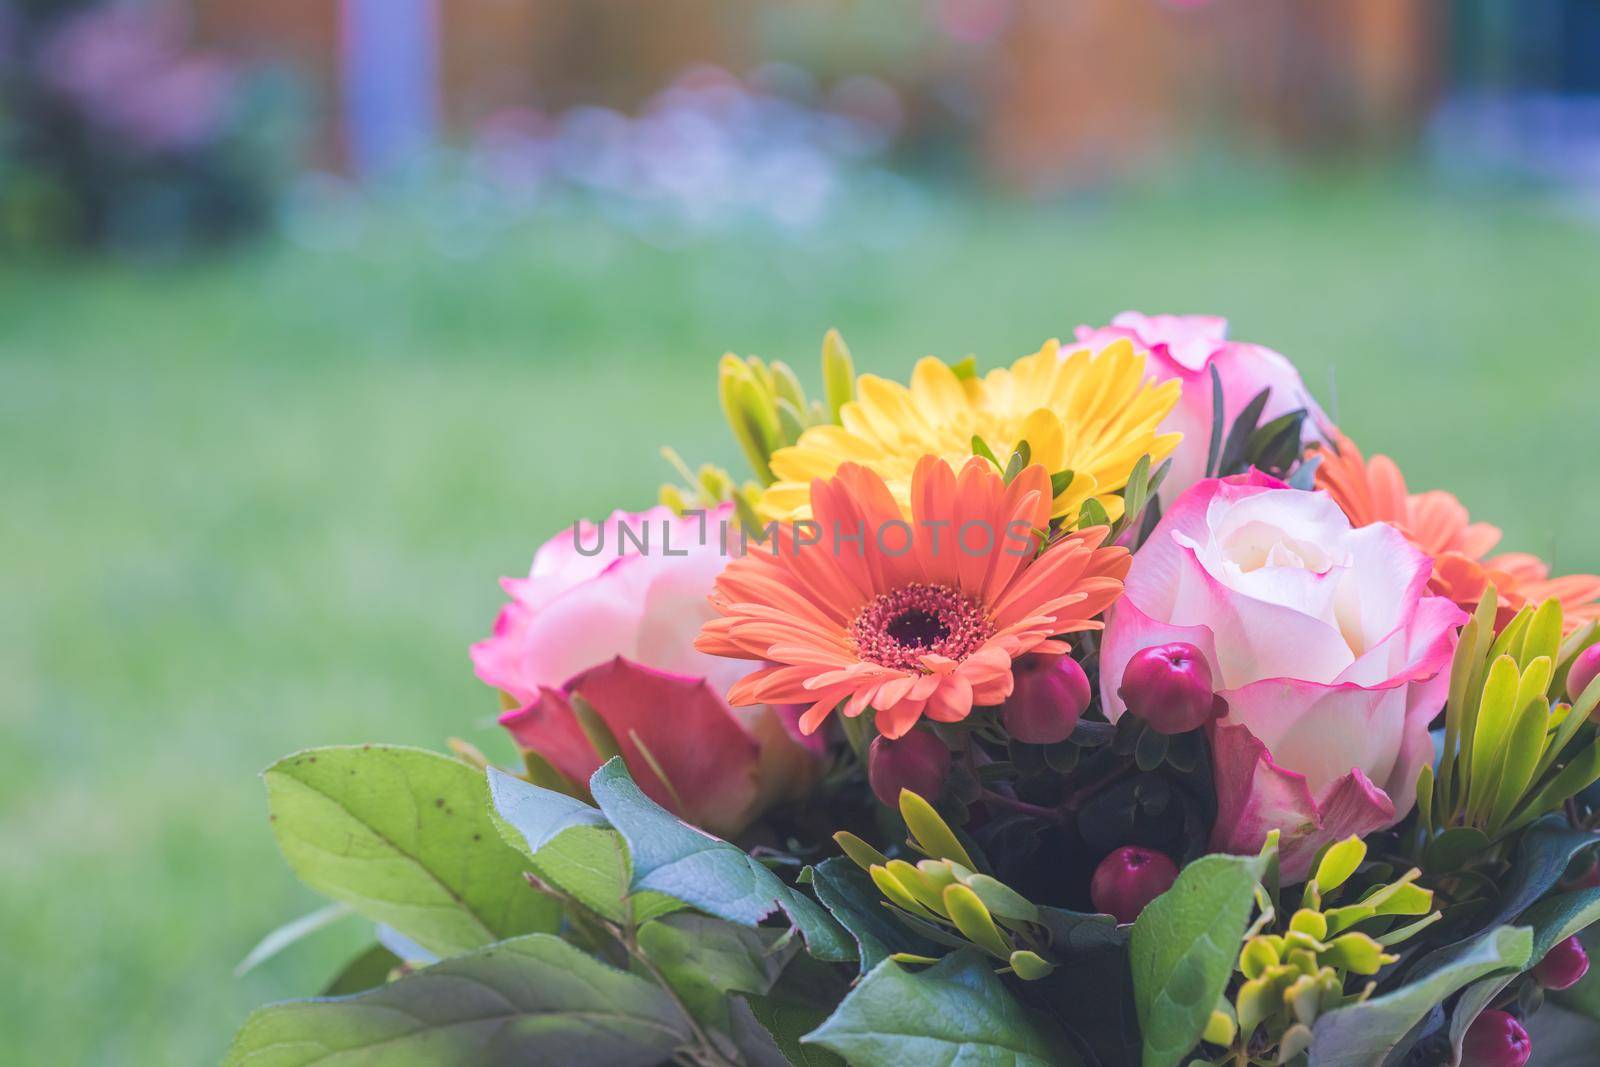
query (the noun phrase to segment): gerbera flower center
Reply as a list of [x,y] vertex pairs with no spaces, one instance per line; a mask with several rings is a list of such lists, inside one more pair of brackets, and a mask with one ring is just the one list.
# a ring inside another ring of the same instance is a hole
[[994,631],[977,601],[948,586],[915,583],[873,598],[850,626],[859,657],[885,666],[905,670],[922,670],[922,656],[933,654],[959,661],[979,649]]

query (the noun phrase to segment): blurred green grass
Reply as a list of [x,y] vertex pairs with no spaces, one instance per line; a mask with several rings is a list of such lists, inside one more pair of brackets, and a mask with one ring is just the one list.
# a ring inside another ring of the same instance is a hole
[[250,1006],[307,992],[362,939],[353,922],[236,980],[230,970],[264,931],[317,905],[276,857],[255,772],[295,747],[376,739],[436,746],[455,734],[507,755],[491,723],[495,700],[472,679],[465,646],[486,632],[499,600],[496,576],[521,572],[538,542],[579,515],[648,504],[665,471],[654,449],[670,442],[692,460],[734,461],[715,408],[714,360],[725,348],[789,360],[813,378],[821,332],[840,326],[863,369],[899,374],[923,353],[1000,362],[1124,308],[1227,313],[1237,336],[1279,347],[1362,445],[1396,454],[1416,487],[1449,487],[1518,547],[1546,554],[1567,570],[1600,567],[1600,499],[1592,478],[1600,357],[1600,231],[1530,203],[1439,198],[1420,189],[1319,187],[1044,208],[934,200],[901,244],[866,249],[841,237],[805,245],[746,234],[664,250],[580,220],[507,232],[472,261],[438,256],[400,232],[336,253],[277,247],[203,266],[148,268],[27,264],[0,266],[0,456],[5,457],[0,563],[0,937],[12,976],[0,992],[0,1025],[11,1061],[126,1065],[214,1062]]

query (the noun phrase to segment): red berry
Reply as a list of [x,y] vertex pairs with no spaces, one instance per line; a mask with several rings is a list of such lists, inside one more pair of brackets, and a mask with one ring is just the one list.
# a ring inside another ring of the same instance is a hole
[[1600,643],[1585,649],[1578,655],[1569,669],[1567,680],[1567,692],[1569,699],[1576,703],[1584,691],[1600,674]]
[[1589,961],[1584,947],[1576,936],[1572,936],[1555,945],[1532,970],[1533,977],[1543,987],[1550,990],[1563,990],[1572,986],[1582,979],[1589,969]]
[[1021,657],[1013,665],[1014,688],[1012,694],[1001,707],[1000,712],[1004,727],[1011,736],[1022,742],[1033,744],[1052,744],[1066,740],[1070,736],[1091,700],[1091,687],[1088,677],[1079,663],[1067,654],[1032,654]]
[[1198,648],[1184,641],[1143,649],[1132,657],[1124,669],[1119,692],[1129,711],[1160,733],[1177,734],[1199,728],[1213,717],[1218,702],[1214,692],[1210,666]]
[[1178,875],[1177,865],[1165,854],[1150,849],[1134,846],[1124,846],[1107,855],[1096,868],[1091,881],[1090,892],[1092,903],[1097,911],[1112,915],[1121,924],[1132,923],[1148,903],[1171,887]]
[[880,801],[891,808],[898,805],[901,789],[908,789],[932,803],[942,791],[951,765],[951,752],[931,731],[914,730],[896,741],[880,735],[873,740],[869,748],[867,763],[869,784]]
[[1531,1055],[1532,1043],[1525,1029],[1515,1018],[1503,1011],[1488,1010],[1481,1013],[1471,1025],[1463,1041],[1461,1067],[1524,1067]]

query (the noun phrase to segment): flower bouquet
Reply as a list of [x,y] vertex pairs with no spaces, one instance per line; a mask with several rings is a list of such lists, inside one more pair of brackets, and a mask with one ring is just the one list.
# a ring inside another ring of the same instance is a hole
[[1291,363],[1266,347],[1230,341],[1220,318],[1124,315],[998,369],[924,358],[905,384],[857,372],[836,333],[823,341],[823,398],[810,399],[784,363],[724,357],[719,401],[754,477],[684,465],[655,508],[577,524],[541,547],[472,660],[521,759],[501,766],[460,740],[449,755],[378,745],[303,750],[265,771],[273,831],[291,868],[335,905],[269,937],[262,954],[345,910],[373,923],[373,942],[314,998],[260,1008],[238,1032],[230,1064],[896,1064],[1237,1065],[1524,1064],[1548,1020],[1600,1019],[1581,935],[1600,915],[1600,741],[1600,577],[1553,577],[1535,557],[1492,553],[1498,534],[1444,492],[1411,493],[1392,460],[1364,456],[1313,403]]

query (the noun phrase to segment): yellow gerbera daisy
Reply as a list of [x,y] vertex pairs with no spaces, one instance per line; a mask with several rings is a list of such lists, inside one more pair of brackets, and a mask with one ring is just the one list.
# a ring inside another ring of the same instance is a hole
[[810,482],[816,478],[831,478],[845,461],[864,464],[882,477],[905,512],[910,513],[910,478],[920,458],[933,454],[957,467],[973,453],[972,438],[977,435],[1003,463],[1026,440],[1034,463],[1042,464],[1053,474],[1071,470],[1072,478],[1054,500],[1051,515],[1077,517],[1085,501],[1094,498],[1113,521],[1123,513],[1121,491],[1142,455],[1159,465],[1179,443],[1180,433],[1159,434],[1158,426],[1177,402],[1182,385],[1174,379],[1156,386],[1145,379],[1145,358],[1123,339],[1095,354],[1086,348],[1065,354],[1053,339],[1035,353],[981,377],[962,377],[940,359],[928,357],[917,362],[909,387],[869,374],[858,378],[856,399],[842,406],[839,425],[816,425],[805,430],[795,444],[774,451],[769,464],[776,481],[763,492],[760,510],[768,520],[791,521],[810,518]]

